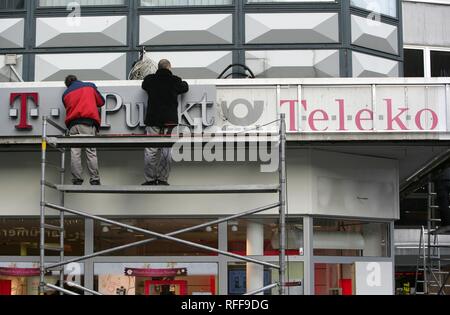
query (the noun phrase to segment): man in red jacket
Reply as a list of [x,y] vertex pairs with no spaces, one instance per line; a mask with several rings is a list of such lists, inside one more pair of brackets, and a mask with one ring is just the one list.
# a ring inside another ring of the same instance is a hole
[[[101,122],[99,112],[99,108],[105,105],[105,100],[98,90],[95,84],[86,82],[79,81],[75,75],[68,75],[65,81],[67,89],[63,95],[63,102],[66,109],[66,124],[69,130],[70,136],[95,136],[99,130]],[[82,149],[76,148],[71,150],[71,168],[73,177],[72,181],[74,185],[82,185],[84,181],[83,178],[83,170],[81,158]],[[86,152],[87,165],[90,176],[90,185],[101,185],[98,167],[97,153],[95,148],[88,148]]]

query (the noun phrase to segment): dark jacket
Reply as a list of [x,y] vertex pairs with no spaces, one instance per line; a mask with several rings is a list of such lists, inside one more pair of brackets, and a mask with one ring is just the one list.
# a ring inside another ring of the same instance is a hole
[[98,90],[95,84],[87,82],[75,81],[66,90],[62,97],[64,105],[66,109],[66,124],[69,129],[75,125],[82,124],[92,126],[96,126],[98,130],[100,123],[100,117],[98,108],[104,106],[105,102],[104,98]]
[[149,75],[144,80],[142,87],[148,94],[148,107],[145,122],[146,126],[162,127],[169,125],[176,125],[179,123],[178,112],[178,96],[189,91],[189,84],[178,77],[174,76],[169,70],[164,69],[156,71],[156,74]]

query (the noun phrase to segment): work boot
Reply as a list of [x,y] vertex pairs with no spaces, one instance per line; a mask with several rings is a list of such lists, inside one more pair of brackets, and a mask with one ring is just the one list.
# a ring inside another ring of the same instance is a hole
[[158,184],[157,180],[153,180],[155,181],[151,181],[143,183],[142,186],[154,186],[158,185]]
[[101,184],[100,180],[91,180],[90,183],[92,186],[101,186]]
[[158,185],[161,186],[170,186],[170,184],[166,181],[164,181],[158,180]]
[[84,183],[84,180],[80,179],[73,179],[72,181],[73,185],[80,186]]

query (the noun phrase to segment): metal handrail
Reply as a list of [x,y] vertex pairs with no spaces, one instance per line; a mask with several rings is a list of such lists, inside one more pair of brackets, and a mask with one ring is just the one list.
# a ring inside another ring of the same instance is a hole
[[50,284],[46,283],[44,283],[43,286],[50,288],[59,292],[68,295],[77,296],[80,295],[76,293],[62,288],[55,285]]
[[76,288],[77,289],[82,290],[88,293],[95,295],[101,296],[104,295],[98,292],[84,287],[76,283],[68,281],[64,282],[70,287]]
[[426,163],[415,172],[406,179],[400,186],[400,193],[403,197],[411,193],[425,183],[425,182],[430,180],[430,177],[434,170],[440,166],[444,162],[450,158],[450,149],[448,149],[436,157],[435,157]]
[[274,284],[269,285],[259,289],[252,291],[249,292],[244,294],[244,296],[256,295],[267,290],[280,286],[279,285],[278,283],[274,283]]

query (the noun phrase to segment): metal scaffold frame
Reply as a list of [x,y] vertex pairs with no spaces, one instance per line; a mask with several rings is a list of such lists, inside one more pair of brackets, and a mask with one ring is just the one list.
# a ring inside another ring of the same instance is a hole
[[[422,294],[429,295],[433,294],[442,295],[446,295],[446,289],[450,287],[447,283],[450,277],[450,272],[442,270],[442,264],[445,259],[441,257],[441,249],[449,247],[440,243],[439,235],[447,233],[446,228],[440,227],[441,219],[438,218],[439,207],[435,203],[437,196],[434,185],[431,178],[427,185],[427,226],[422,226],[421,231],[418,250],[418,256],[416,270],[415,294]],[[423,285],[423,291],[418,291],[419,283]]]
[[[436,203],[437,199],[437,195],[435,188],[434,178],[437,170],[450,159],[450,149],[446,149],[439,155],[428,162],[420,168],[401,185],[401,196],[405,197],[422,187],[426,187],[427,203],[427,213],[426,226],[422,226],[420,232],[416,265],[415,286],[415,295],[427,295],[432,294],[445,295],[450,285],[446,283],[450,280],[450,271],[443,271],[442,265],[450,260],[441,256],[441,249],[449,249],[449,245],[440,244],[439,235],[450,235],[450,228],[447,226],[441,226],[440,211],[439,207]],[[422,291],[417,290],[422,286]]]
[[[280,127],[275,141],[260,140],[257,135],[246,135],[234,134],[231,141],[236,143],[265,142],[276,142],[278,146],[279,161],[278,170],[279,184],[272,185],[206,186],[97,186],[85,187],[65,185],[66,159],[67,148],[92,147],[151,147],[170,146],[179,141],[198,142],[198,139],[190,138],[158,137],[110,137],[106,136],[98,137],[69,137],[66,129],[44,116],[42,127],[41,167],[40,238],[40,283],[39,290],[42,295],[47,287],[67,295],[79,295],[67,289],[63,285],[95,295],[103,294],[65,280],[64,273],[64,266],[75,262],[79,262],[132,247],[140,246],[160,239],[175,242],[237,259],[244,262],[265,266],[279,271],[279,281],[259,289],[246,293],[246,295],[255,295],[278,286],[280,295],[286,295],[286,224],[287,202],[286,147],[286,128],[285,115],[282,113],[279,123]],[[267,193],[278,194],[278,202],[205,223],[166,234],[162,234],[66,207],[65,198],[65,193],[116,194],[224,194],[247,193],[260,194]],[[266,211],[279,208],[279,261],[278,265],[181,239],[174,236],[205,228],[209,226],[230,221]],[[65,231],[64,221],[66,213],[124,228],[130,231],[151,236],[152,238],[116,247],[71,259],[65,259],[64,245]],[[58,231],[60,239],[59,247],[47,246],[45,240],[45,234],[46,230]],[[59,211],[60,225],[51,225],[46,223],[47,209]],[[58,151],[61,155],[60,165],[49,163],[47,158],[48,146]],[[47,181],[46,172],[49,167],[56,169],[60,173],[59,184],[52,183]],[[58,271],[60,276],[59,282],[60,286],[53,285],[46,282],[45,275],[52,271]],[[46,199],[46,188],[56,190],[59,194],[59,204],[50,203]],[[46,251],[55,251],[59,253],[59,263],[46,263]],[[58,137],[48,136],[48,129],[49,125],[57,129],[63,135]],[[213,140],[218,141],[230,141],[230,137],[223,137],[207,138],[202,137],[202,143]]]

